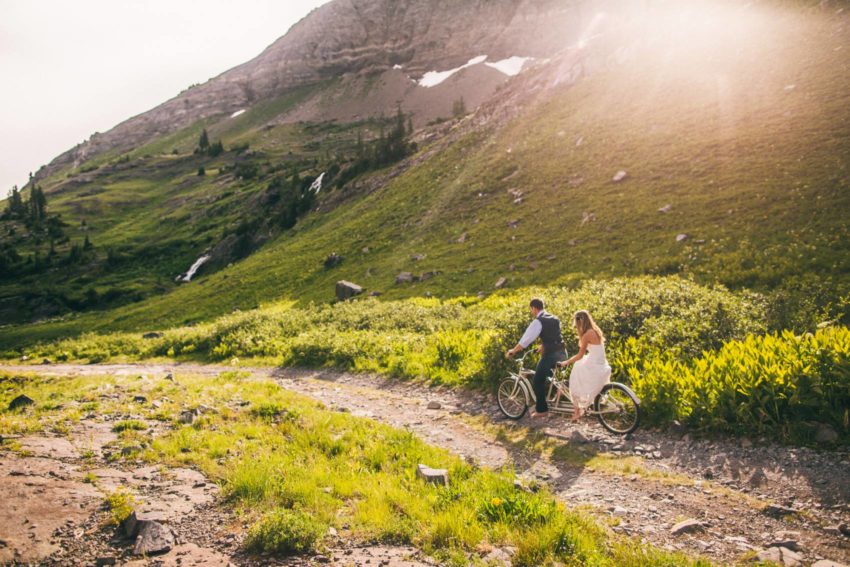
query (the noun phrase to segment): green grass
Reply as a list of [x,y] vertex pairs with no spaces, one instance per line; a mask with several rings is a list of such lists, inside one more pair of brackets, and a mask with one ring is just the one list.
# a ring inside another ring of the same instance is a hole
[[[87,377],[86,388],[105,384],[126,394],[139,391],[153,400],[168,401],[174,427],[161,433],[140,456],[152,464],[196,467],[222,487],[226,505],[233,506],[250,527],[245,544],[248,550],[288,554],[322,549],[329,526],[334,526],[342,537],[360,543],[413,544],[441,561],[467,565],[477,557],[478,550],[496,546],[516,546],[515,565],[552,565],[558,562],[573,565],[709,565],[706,561],[664,552],[612,533],[585,513],[564,507],[545,486],[535,493],[515,489],[511,472],[474,467],[444,450],[425,444],[410,433],[345,413],[330,411],[320,403],[286,391],[269,379],[255,379],[246,373],[229,372],[214,376],[178,375],[176,383],[157,378]],[[113,520],[119,523],[133,508],[134,496],[121,489],[106,496]],[[47,396],[64,397],[72,395],[64,377],[34,378],[33,390]],[[429,485],[414,475],[418,463],[449,469],[449,487]],[[204,403],[212,410],[189,426],[177,423],[178,409]],[[283,408],[293,419],[274,419]],[[11,420],[23,420],[23,415],[13,414]],[[26,380],[18,387],[30,390]],[[256,411],[258,407],[276,409]]]

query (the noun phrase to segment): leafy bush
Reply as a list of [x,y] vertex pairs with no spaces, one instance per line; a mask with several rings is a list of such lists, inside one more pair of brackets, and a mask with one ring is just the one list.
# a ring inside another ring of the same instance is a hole
[[730,341],[718,350],[705,352],[701,357],[688,361],[677,360],[669,353],[633,340],[627,344],[620,362],[645,407],[647,419],[655,423],[664,423],[675,419],[699,429],[746,435],[770,435],[786,441],[811,442],[819,428],[825,424],[834,429],[845,443],[850,441],[850,332],[847,328],[825,328],[814,334],[795,335],[789,332],[759,336],[751,335],[740,341]]
[[318,542],[327,530],[327,526],[315,520],[309,515],[297,510],[277,509],[264,515],[262,519],[252,526],[247,534],[246,545],[247,549],[257,553],[261,552],[287,554],[300,554],[314,551]]

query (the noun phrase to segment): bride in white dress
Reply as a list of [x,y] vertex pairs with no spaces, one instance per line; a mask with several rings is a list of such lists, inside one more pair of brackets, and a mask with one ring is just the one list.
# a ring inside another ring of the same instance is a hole
[[583,310],[574,313],[574,324],[579,340],[579,352],[568,360],[558,363],[561,367],[565,367],[569,364],[575,363],[570,375],[569,387],[574,406],[573,421],[578,420],[584,409],[591,405],[597,395],[605,385],[610,382],[611,368],[606,359],[604,344],[604,335],[588,312]]

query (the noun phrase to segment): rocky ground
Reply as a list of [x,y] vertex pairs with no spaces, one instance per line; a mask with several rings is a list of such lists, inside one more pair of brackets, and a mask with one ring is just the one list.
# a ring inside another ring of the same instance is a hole
[[[410,429],[425,440],[489,467],[512,466],[523,484],[548,483],[567,505],[588,507],[616,531],[643,539],[661,547],[702,555],[724,565],[761,558],[786,565],[837,565],[850,563],[850,455],[846,453],[782,447],[758,439],[702,440],[682,431],[671,433],[640,429],[628,439],[607,434],[599,424],[589,420],[574,425],[559,417],[538,424],[526,418],[517,423],[502,418],[491,396],[339,372],[251,368],[255,375],[276,378],[285,388],[317,398],[330,407]],[[123,459],[118,465],[107,458],[114,435],[109,422],[92,414],[63,437],[27,437],[15,440],[24,451],[3,451],[0,478],[0,563],[59,565],[268,565],[336,564],[341,565],[425,565],[433,563],[413,548],[359,546],[338,535],[322,556],[281,559],[247,556],[240,550],[246,527],[217,497],[219,488],[194,470],[161,468]],[[119,486],[130,486],[140,499],[139,515],[163,522],[175,536],[170,552],[142,560],[133,554],[137,541],[108,525],[103,494]],[[200,365],[123,364],[119,365],[64,365],[9,367],[4,369],[64,375],[106,373],[120,375],[182,373],[215,374],[229,368]],[[489,559],[509,562],[510,549],[490,552]],[[97,486],[87,483],[84,469],[97,475]]]

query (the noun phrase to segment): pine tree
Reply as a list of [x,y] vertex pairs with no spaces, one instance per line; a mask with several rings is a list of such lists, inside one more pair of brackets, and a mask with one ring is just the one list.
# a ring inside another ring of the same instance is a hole
[[206,151],[210,146],[208,134],[206,130],[207,129],[203,129],[201,134],[199,140],[198,146],[201,151],[202,152]]
[[83,247],[84,250],[89,250],[93,248],[93,246],[91,242],[90,241],[88,234],[86,234],[85,237]]

